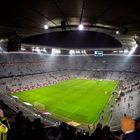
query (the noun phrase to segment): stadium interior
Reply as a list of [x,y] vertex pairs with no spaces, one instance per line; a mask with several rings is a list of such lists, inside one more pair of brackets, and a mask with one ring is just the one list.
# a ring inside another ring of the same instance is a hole
[[137,2],[127,2],[108,0],[109,1],[97,0],[39,0],[20,1],[16,0],[8,1],[6,0],[2,2],[2,8],[0,8],[0,15],[1,19],[0,24],[0,140],[20,140],[24,139],[45,140],[140,140],[140,49],[140,10]]

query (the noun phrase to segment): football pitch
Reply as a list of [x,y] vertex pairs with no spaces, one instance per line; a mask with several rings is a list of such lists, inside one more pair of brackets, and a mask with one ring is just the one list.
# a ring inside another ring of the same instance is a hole
[[94,123],[98,120],[99,116],[102,111],[108,104],[108,103],[112,96],[112,93],[115,89],[117,87],[118,81],[108,81],[80,79],[71,79],[56,84],[45,87],[37,88],[39,89],[34,89],[17,93],[13,94],[18,97],[20,101],[25,102],[27,102],[33,105],[34,107],[38,105],[43,111],[49,112],[53,115],[51,116],[54,117],[58,118],[63,121],[72,121],[77,122],[81,124],[89,124]]

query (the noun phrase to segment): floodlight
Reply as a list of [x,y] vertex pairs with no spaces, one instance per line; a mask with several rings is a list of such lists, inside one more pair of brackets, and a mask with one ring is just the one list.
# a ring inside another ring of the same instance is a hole
[[83,30],[84,28],[83,24],[81,24],[78,26],[79,30]]
[[119,34],[119,31],[117,29],[116,34]]
[[74,50],[70,50],[69,53],[71,55],[75,53]]
[[60,49],[52,49],[52,54],[60,54]]
[[46,30],[48,29],[48,25],[46,23],[44,26],[45,31]]

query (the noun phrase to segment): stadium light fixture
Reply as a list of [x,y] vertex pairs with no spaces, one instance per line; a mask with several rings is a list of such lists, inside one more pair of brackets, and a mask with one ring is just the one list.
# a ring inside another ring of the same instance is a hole
[[32,51],[33,51],[37,50],[33,47],[32,46]]
[[119,31],[117,29],[116,34],[119,34]]
[[80,24],[78,27],[79,30],[83,30],[84,28],[83,24]]
[[75,54],[74,50],[70,50],[69,53],[71,55]]
[[61,53],[60,49],[52,49],[52,54],[60,54]]
[[48,25],[46,23],[44,26],[45,31],[46,30],[48,29]]
[[119,51],[115,50],[114,49],[113,53],[117,53]]
[[119,54],[123,54],[123,50],[119,50]]
[[80,54],[80,50],[75,50],[75,54]]
[[87,51],[83,50],[82,49],[81,54],[86,54],[86,52]]
[[36,47],[36,51],[37,53],[41,53],[40,48],[38,47]]
[[125,49],[124,52],[126,54],[129,52],[128,49]]
[[26,50],[22,45],[21,47],[21,51],[25,51]]

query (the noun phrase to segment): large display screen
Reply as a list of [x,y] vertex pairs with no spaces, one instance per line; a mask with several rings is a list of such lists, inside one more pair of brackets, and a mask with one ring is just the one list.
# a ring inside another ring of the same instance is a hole
[[94,51],[94,55],[97,56],[103,56],[103,51]]

